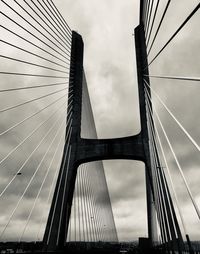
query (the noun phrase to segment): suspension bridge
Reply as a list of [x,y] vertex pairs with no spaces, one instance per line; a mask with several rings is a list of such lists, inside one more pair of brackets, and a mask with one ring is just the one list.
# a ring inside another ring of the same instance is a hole
[[[152,72],[150,68],[191,21],[199,15],[200,2],[196,1],[193,7],[163,44],[154,47],[173,1],[148,0],[140,2],[139,24],[134,30],[141,130],[138,134],[120,138],[98,139],[83,65],[84,43],[82,36],[71,29],[52,0],[14,0],[10,1],[0,0],[1,23],[0,56],[1,60],[0,69],[1,84],[0,89],[0,128],[0,243],[0,253],[121,253],[200,253],[198,242],[191,241],[170,168],[177,168],[199,223],[200,215],[197,197],[193,193],[171,139],[157,108],[162,107],[198,153],[200,146],[152,85],[156,80],[163,81],[199,82],[200,78],[189,76],[163,75],[156,73],[156,69]],[[148,237],[140,237],[138,246],[122,248],[119,241],[102,160],[121,159],[142,161],[145,166],[145,175],[147,211]],[[169,163],[168,153],[174,161]]]

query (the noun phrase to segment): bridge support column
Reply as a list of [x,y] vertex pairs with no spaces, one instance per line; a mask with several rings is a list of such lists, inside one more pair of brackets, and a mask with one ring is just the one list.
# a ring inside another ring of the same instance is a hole
[[[147,202],[148,228],[148,235],[151,242],[157,241],[157,234],[156,207],[154,179],[155,171],[156,171],[159,178],[162,195],[161,200],[159,204],[163,212],[162,217],[163,221],[159,221],[159,223],[163,223],[165,228],[164,232],[165,242],[172,245],[174,249],[178,249],[180,245],[183,246],[183,242],[181,233],[173,204],[163,169],[161,166],[157,149],[155,153],[156,159],[156,168],[152,166],[150,150],[149,134],[148,132],[146,102],[144,86],[144,76],[147,83],[150,84],[148,76],[149,77],[147,56],[145,38],[144,27],[141,20],[139,26],[135,30],[135,36],[136,54],[137,62],[138,84],[139,96],[140,108],[141,130],[141,134],[143,142],[144,150],[144,159],[146,166],[146,180]],[[150,96],[151,94],[150,87],[146,87]],[[152,107],[151,102],[149,102],[151,109]]]
[[43,241],[44,246],[47,250],[51,250],[62,249],[66,242],[68,226],[71,212],[71,208],[76,177],[78,164],[76,164],[77,150],[78,145],[80,137],[81,123],[82,88],[83,66],[83,44],[82,37],[78,34],[76,32],[72,32],[72,45],[71,54],[70,75],[70,79],[69,83],[72,91],[72,98],[68,102],[71,106],[67,108],[69,112],[72,105],[72,110],[68,116],[67,120],[66,137],[65,145],[64,149],[63,156],[57,181],[51,206],[46,228]]
[[[140,111],[141,133],[142,138],[143,142],[145,157],[145,163],[146,187],[147,205],[147,209],[148,231],[148,236],[151,242],[157,240],[156,223],[156,217],[154,203],[155,205],[154,198],[154,193],[152,176],[151,165],[150,153],[149,140],[149,136],[147,122],[146,100],[145,96],[144,83],[143,79],[144,75],[148,75],[148,71],[147,54],[146,50],[144,30],[143,25],[139,25],[135,30],[135,37],[136,57],[137,65],[138,85],[139,97]],[[151,92],[148,88],[149,94],[151,94]]]

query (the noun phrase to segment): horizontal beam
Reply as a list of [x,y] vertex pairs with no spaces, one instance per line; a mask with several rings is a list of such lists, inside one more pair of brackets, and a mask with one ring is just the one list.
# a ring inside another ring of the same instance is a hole
[[127,159],[134,160],[145,161],[145,158],[143,146],[143,141],[140,134],[136,135],[122,138],[108,139],[83,139],[81,138],[78,143],[78,149],[77,154],[76,161],[78,165],[84,163],[92,161],[102,160],[115,159]]

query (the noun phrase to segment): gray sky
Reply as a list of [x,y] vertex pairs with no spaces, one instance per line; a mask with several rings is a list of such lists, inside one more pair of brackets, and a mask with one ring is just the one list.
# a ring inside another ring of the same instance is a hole
[[[135,0],[83,0],[54,0],[56,5],[72,29],[79,32],[83,37],[85,45],[84,64],[89,91],[99,138],[121,137],[136,134],[140,131],[137,83],[135,60],[135,53],[133,31],[138,23],[139,1]],[[133,161],[107,161],[104,162],[118,233],[120,240],[129,240],[136,239],[140,236],[147,236],[146,221],[146,210],[144,172],[144,167],[141,162]],[[200,33],[198,28],[199,24],[199,13],[198,11],[191,21],[151,66],[151,74],[166,75],[199,76],[199,49]],[[152,85],[166,103],[198,143],[200,144],[199,126],[200,122],[199,111],[199,88],[197,83],[163,80],[152,80]],[[183,168],[186,177],[197,202],[200,207],[199,172],[199,155],[163,109],[157,100],[155,100],[158,111]],[[195,0],[178,0],[172,2],[158,37],[150,55],[150,60],[199,1]],[[199,239],[199,232],[200,224],[195,213],[181,180],[176,166],[164,139],[161,135],[166,152],[176,189],[183,212],[186,224],[186,228],[192,239]],[[8,238],[16,232],[27,214],[25,209],[30,206],[34,194],[40,182],[35,181],[29,192],[23,205],[7,234]],[[26,183],[20,178],[8,193],[7,199],[3,199],[1,207],[0,226],[4,226],[8,211],[16,199],[18,186]],[[16,114],[21,119],[40,107],[43,103],[38,103],[38,105],[19,113],[13,111],[12,115],[2,115],[1,130],[14,123]],[[26,234],[30,238],[37,233],[40,222],[37,215],[40,211],[46,208],[41,199],[33,214],[33,220]],[[22,134],[19,130],[14,138],[7,143],[1,156],[7,153],[12,145],[23,139],[30,131],[27,125]],[[21,163],[20,157],[18,162],[10,160],[9,165],[3,164],[1,168],[1,183],[5,184],[8,179],[8,167],[13,170],[15,163]],[[36,80],[29,78],[25,79],[9,80],[1,77],[1,87],[7,87],[7,83],[27,85]],[[21,99],[31,99],[34,94],[21,93],[16,96],[12,96],[12,102],[18,103]],[[37,164],[38,158],[34,158],[26,168],[30,172]],[[156,22],[160,19],[160,16],[167,1],[163,0],[160,7]],[[1,96],[1,105],[9,105],[9,98]],[[28,155],[31,145],[22,149],[19,154],[23,153]],[[36,67],[26,67],[26,72],[38,71]],[[2,23],[11,28],[12,24],[2,18]],[[35,126],[44,119],[43,115],[34,122]],[[10,67],[10,63],[5,61],[1,68]],[[46,186],[42,195],[47,196],[49,186]],[[45,129],[35,142],[39,141],[45,133]],[[3,31],[4,38],[10,39],[9,35]],[[9,55],[19,54],[9,49]],[[22,46],[27,47],[26,43],[18,39]],[[2,54],[8,49],[1,46]],[[44,93],[48,91],[40,90],[38,94]],[[23,31],[19,28],[18,32],[23,35]],[[16,64],[15,69],[20,70]],[[33,96],[38,96],[36,91]],[[2,137],[2,143],[6,143]]]

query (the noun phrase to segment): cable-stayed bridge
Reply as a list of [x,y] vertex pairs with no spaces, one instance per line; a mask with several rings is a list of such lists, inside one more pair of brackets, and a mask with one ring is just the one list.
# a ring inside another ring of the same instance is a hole
[[[117,252],[144,253],[199,253],[200,249],[190,239],[171,175],[169,164],[160,134],[164,137],[186,189],[196,215],[199,221],[200,215],[197,201],[192,192],[182,169],[181,164],[154,103],[155,98],[161,105],[199,153],[200,149],[198,144],[150,84],[154,79],[198,82],[200,78],[151,73],[149,68],[191,21],[198,14],[200,3],[197,3],[172,34],[156,51],[153,57],[151,54],[164,22],[172,1],[167,1],[164,5],[159,1],[140,1],[140,15],[139,24],[134,31],[136,55],[141,131],[136,135],[120,138],[98,139],[89,97],[86,78],[83,65],[84,43],[80,34],[71,30],[52,0],[42,1],[14,0],[10,1],[0,0],[1,18],[1,86],[0,90],[1,100],[1,128],[0,132],[1,144],[0,166],[1,184],[0,189],[1,215],[0,252],[40,252],[70,252],[74,253],[97,252],[119,253]],[[147,200],[148,237],[140,238],[139,246],[130,249],[120,248],[102,160],[117,159],[138,160],[144,162]]]

